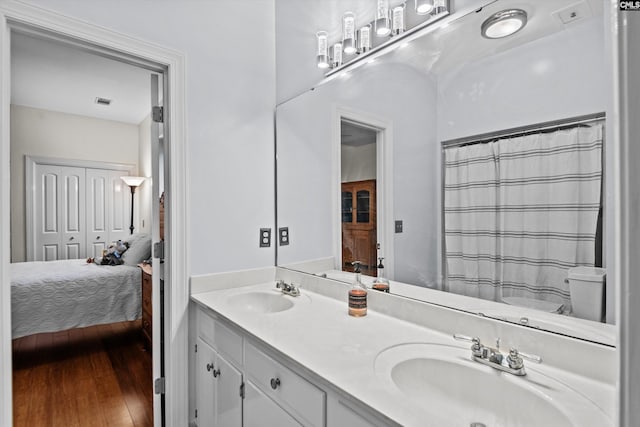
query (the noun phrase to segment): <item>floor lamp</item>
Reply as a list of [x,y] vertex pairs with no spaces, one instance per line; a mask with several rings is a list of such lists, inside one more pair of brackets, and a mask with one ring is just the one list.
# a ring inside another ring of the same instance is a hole
[[131,191],[131,215],[130,230],[130,234],[133,234],[134,226],[133,224],[134,220],[134,196],[136,188],[142,184],[146,177],[128,176],[122,176],[121,179],[130,187]]

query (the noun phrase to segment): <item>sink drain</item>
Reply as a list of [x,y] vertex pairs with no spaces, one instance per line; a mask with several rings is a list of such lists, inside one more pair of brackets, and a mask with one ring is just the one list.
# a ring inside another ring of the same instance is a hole
[[470,427],[485,427],[487,426],[483,423],[479,422],[472,422],[470,425]]

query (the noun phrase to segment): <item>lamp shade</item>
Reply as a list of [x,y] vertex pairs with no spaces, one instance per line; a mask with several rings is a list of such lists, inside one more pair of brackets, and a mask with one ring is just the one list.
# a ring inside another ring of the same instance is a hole
[[145,177],[131,176],[122,176],[121,178],[125,183],[126,184],[131,187],[137,187],[141,185],[144,181],[146,179]]

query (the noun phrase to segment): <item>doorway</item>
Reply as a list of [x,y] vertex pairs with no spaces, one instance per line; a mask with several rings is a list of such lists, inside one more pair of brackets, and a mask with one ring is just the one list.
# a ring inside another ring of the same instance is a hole
[[[130,233],[150,235],[147,255],[134,263],[142,267],[143,258],[148,262],[144,268],[132,267],[140,279],[140,319],[123,322],[80,324],[81,328],[53,330],[13,340],[14,370],[14,425],[37,424],[53,417],[55,423],[73,423],[94,415],[108,424],[116,419],[139,426],[164,425],[163,393],[154,394],[154,379],[164,377],[163,319],[164,305],[161,259],[150,257],[151,240],[160,242],[160,200],[165,188],[164,177],[169,175],[165,162],[162,118],[154,117],[151,107],[160,107],[159,100],[165,93],[165,67],[144,62],[140,63],[88,47],[48,33],[12,28],[10,32],[12,74],[11,131],[11,261],[31,261],[25,257],[24,229],[19,220],[24,218],[24,199],[30,193],[23,179],[26,155],[47,156],[50,161],[59,163],[61,158],[74,159],[74,180],[58,179],[52,174],[52,181],[64,181],[59,188],[75,184],[77,197],[70,204],[78,214],[73,226],[85,224],[87,215],[93,220],[102,219],[104,228],[97,239],[104,240],[115,228],[122,229],[122,241],[128,241]],[[104,159],[125,166],[144,180],[128,204],[129,189],[119,177],[130,173],[113,172],[108,180],[101,180],[84,170],[101,170]],[[119,192],[123,202],[100,207],[104,216],[96,215],[97,203],[83,203],[84,188],[100,192]],[[29,386],[40,377],[56,372],[61,373],[60,383],[67,384],[67,388],[56,390]],[[105,215],[118,210],[123,223],[113,228]],[[99,367],[105,382],[95,387],[96,372],[86,366]],[[89,182],[112,181],[118,185],[94,188]],[[70,411],[56,403],[57,396],[62,396]],[[86,250],[69,257],[87,259]],[[60,228],[54,211],[50,216],[56,228]],[[94,398],[84,409],[82,404],[92,393]],[[144,314],[155,313],[155,321],[151,322]],[[145,345],[144,336],[152,337],[151,345]],[[61,411],[47,411],[46,407],[60,407]],[[89,231],[81,228],[77,231],[90,235]],[[46,408],[38,415],[37,407]]]
[[378,263],[382,261],[382,256],[378,262],[378,246],[376,190],[377,174],[376,146],[378,130],[358,123],[342,119],[341,124],[341,236],[342,244],[342,271],[355,271],[357,262],[360,272],[365,275],[376,277]]
[[391,224],[393,220],[393,123],[369,113],[338,106],[335,111],[334,146],[337,167],[334,168],[336,202],[335,233],[337,268],[343,271],[353,271],[353,261],[360,261],[362,273],[371,276],[378,275],[378,266],[383,263],[385,278],[393,279],[394,272],[394,244]]

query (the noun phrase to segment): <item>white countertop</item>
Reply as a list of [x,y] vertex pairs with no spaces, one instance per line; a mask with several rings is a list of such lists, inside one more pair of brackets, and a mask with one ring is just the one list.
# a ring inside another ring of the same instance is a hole
[[[362,319],[347,315],[346,290],[344,302],[303,289],[300,297],[296,298],[293,308],[281,312],[265,314],[250,313],[227,302],[229,298],[240,293],[258,290],[279,293],[274,287],[274,282],[199,293],[192,296],[192,300],[216,313],[284,355],[294,360],[300,365],[368,406],[402,425],[413,426],[469,425],[462,413],[441,413],[426,401],[422,406],[406,396],[388,380],[376,375],[376,357],[385,349],[408,343],[431,343],[456,347],[468,351],[469,344],[456,342],[449,335],[370,310]],[[595,402],[599,413],[612,419],[614,408],[615,389],[612,385],[561,370],[545,364],[533,366],[527,365],[528,376],[511,378],[507,381],[527,381],[533,384],[546,382],[547,377],[553,378],[580,391],[581,395]],[[580,420],[582,426],[602,426],[602,418],[598,421],[593,418]],[[468,361],[485,369],[492,370],[475,362]],[[551,394],[551,398],[557,399],[557,395]]]

